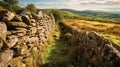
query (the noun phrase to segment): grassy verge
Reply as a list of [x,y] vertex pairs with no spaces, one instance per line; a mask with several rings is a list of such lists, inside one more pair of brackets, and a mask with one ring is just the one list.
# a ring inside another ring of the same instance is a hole
[[103,36],[108,39],[112,41],[117,45],[120,46],[120,37],[118,36],[107,34],[100,34]]
[[91,31],[95,31],[103,36],[108,39],[112,41],[119,46],[120,46],[120,33],[119,28],[120,30],[120,24],[111,23],[107,22],[107,23],[97,21],[93,21],[79,20],[69,19],[65,19],[65,23],[70,26],[75,27],[73,28],[78,29],[84,31],[90,32]]
[[43,58],[44,64],[40,66],[45,67],[60,67],[58,66],[57,65],[65,63],[65,64],[69,62],[70,62],[71,56],[70,58],[70,54],[69,56],[68,54],[71,48],[72,47],[68,45],[67,42],[68,41],[64,41],[66,40],[60,39],[61,32],[60,34],[59,28],[58,27],[54,34],[52,38],[49,39],[48,43],[44,44],[47,46],[44,46]]

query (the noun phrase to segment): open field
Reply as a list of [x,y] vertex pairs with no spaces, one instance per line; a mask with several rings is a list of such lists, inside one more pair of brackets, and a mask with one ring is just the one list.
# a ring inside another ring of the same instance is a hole
[[94,21],[78,20],[75,20],[71,19],[73,20],[69,19],[65,19],[65,22],[66,24],[71,26],[75,28],[80,30],[89,32],[90,31],[94,31],[98,32],[101,36],[103,36],[108,39],[109,39],[119,46],[120,46],[120,24],[111,23],[107,23]]

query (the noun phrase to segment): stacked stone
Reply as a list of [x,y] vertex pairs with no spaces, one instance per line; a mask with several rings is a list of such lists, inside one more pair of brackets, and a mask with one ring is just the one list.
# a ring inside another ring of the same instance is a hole
[[[73,42],[72,45],[72,47],[76,47],[75,51],[73,51],[73,55],[74,57],[73,61],[72,61],[75,67],[85,67],[83,66],[87,65],[87,67],[120,67],[120,47],[117,46],[109,40],[108,40],[101,36],[97,33],[93,31],[88,33],[83,32],[66,25],[61,23],[60,25],[62,33],[64,34],[69,33],[75,38],[73,39],[74,38],[69,38],[68,41]],[[82,63],[85,63],[85,65],[83,64],[82,66],[81,62],[82,60]],[[83,59],[84,57],[84,61]]]
[[7,66],[14,67],[26,67],[26,61],[27,57],[28,57],[31,55],[30,51],[33,50],[37,53],[38,52],[40,51],[40,46],[45,44],[45,41],[46,43],[48,39],[50,34],[54,31],[55,23],[54,18],[53,16],[49,16],[45,14],[44,15],[41,11],[36,14],[34,13],[25,12],[21,12],[21,14],[19,15],[17,15],[7,10],[2,10],[4,11],[0,11],[0,22],[1,20],[0,25],[0,67],[9,67]]

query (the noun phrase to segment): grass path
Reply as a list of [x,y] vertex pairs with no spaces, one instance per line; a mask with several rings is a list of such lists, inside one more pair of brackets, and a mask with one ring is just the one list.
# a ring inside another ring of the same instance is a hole
[[66,43],[68,42],[62,39],[60,39],[60,31],[58,30],[53,34],[57,36],[57,38],[54,37],[49,40],[51,41],[46,44],[47,45],[44,52],[44,57],[43,55],[44,59],[44,65],[43,63],[42,67],[60,67],[55,65],[59,65],[65,63],[70,62],[70,60],[71,60],[69,55],[68,54],[71,48],[71,46],[70,46]]
[[60,39],[58,39],[57,41],[56,39],[54,46],[53,44],[52,48],[48,48],[52,50],[49,52],[49,56],[47,57],[46,62],[50,63],[48,62],[50,62],[54,63],[58,61],[63,61],[68,60],[68,56],[66,54],[66,50],[70,49],[69,45],[68,47],[66,41],[64,41]]
[[70,49],[71,49],[70,46],[67,45],[67,42],[61,39],[58,39],[57,41],[56,39],[54,45],[48,47],[45,52],[47,53],[43,56],[45,56],[45,60],[44,58],[45,61],[43,66],[41,67],[56,67],[58,66],[54,66],[52,65],[57,65],[65,62],[65,63],[70,61],[70,56],[68,55],[67,54]]

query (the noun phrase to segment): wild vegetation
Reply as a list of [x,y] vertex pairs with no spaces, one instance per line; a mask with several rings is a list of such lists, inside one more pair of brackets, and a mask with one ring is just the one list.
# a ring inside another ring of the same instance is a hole
[[[118,14],[113,14],[101,12],[97,12],[83,11],[83,12],[71,10],[61,9],[63,10],[55,9],[37,9],[34,4],[28,4],[25,8],[18,6],[18,0],[3,0],[5,1],[0,1],[0,10],[5,9],[7,9],[14,12],[18,13],[22,11],[27,11],[33,13],[35,13],[40,10],[44,11],[42,12],[48,15],[52,13],[54,15],[56,23],[62,22],[69,26],[70,26],[80,31],[90,32],[91,31],[95,31],[99,33],[102,36],[113,41],[116,45],[120,46],[120,30],[119,32],[120,26],[119,22],[120,20],[120,15]],[[81,52],[78,51],[80,47],[81,46],[76,45],[77,40],[77,36],[76,38],[71,35],[70,33],[64,34],[59,30],[59,27],[55,27],[55,32],[51,35],[50,36],[48,40],[42,48],[40,48],[40,52],[38,54],[36,51],[32,50],[30,52],[31,56],[29,56],[26,62],[26,64],[28,67],[32,67],[33,65],[38,64],[38,67],[40,63],[44,63],[43,64],[39,66],[46,67],[74,67],[72,66],[74,65],[78,65],[83,67],[87,67],[87,62],[89,61],[84,58],[81,58],[77,55],[79,55],[79,52],[82,56]],[[75,60],[80,63],[76,64],[71,63],[74,61],[72,60]],[[72,46],[70,44],[71,42],[67,40],[70,40],[70,38],[73,43],[71,44],[75,46]],[[79,60],[80,58],[80,61],[77,61],[77,60]],[[75,39],[76,41],[74,41]],[[72,65],[70,64],[74,64]],[[32,62],[33,61],[35,62]]]
[[83,30],[81,31],[86,31],[90,32],[91,31],[95,31],[99,33],[103,36],[109,39],[119,46],[120,46],[120,33],[119,28],[120,30],[120,24],[111,23],[107,23],[96,21],[91,21],[81,20],[69,19],[65,19],[65,22],[66,24],[71,26],[75,28],[81,30],[79,31]]
[[63,12],[61,10],[57,9],[39,9],[37,10],[42,10],[43,12],[44,13],[48,15],[53,14],[54,17],[56,22],[57,22],[57,23],[62,21],[64,17],[63,16]]
[[11,11],[19,13],[19,12],[23,11],[36,12],[37,10],[34,4],[29,4],[25,7],[21,7],[18,5],[19,1],[20,0],[2,0],[4,1],[0,1],[0,11],[2,9],[6,9]]
[[[73,13],[73,14],[76,14],[77,16],[74,16],[73,19],[84,19],[84,20],[90,20],[90,21],[102,21],[102,22],[106,22],[107,23],[107,22],[116,22],[116,23],[119,23],[120,22],[120,14],[119,13],[118,14],[115,14],[115,13],[109,13],[109,12],[100,12],[100,11],[77,11],[77,10],[72,10],[72,9],[61,9],[63,12],[67,13],[65,16],[67,18],[71,17],[71,15],[69,13]],[[70,12],[68,13],[68,12]],[[79,15],[79,16],[78,16]]]

